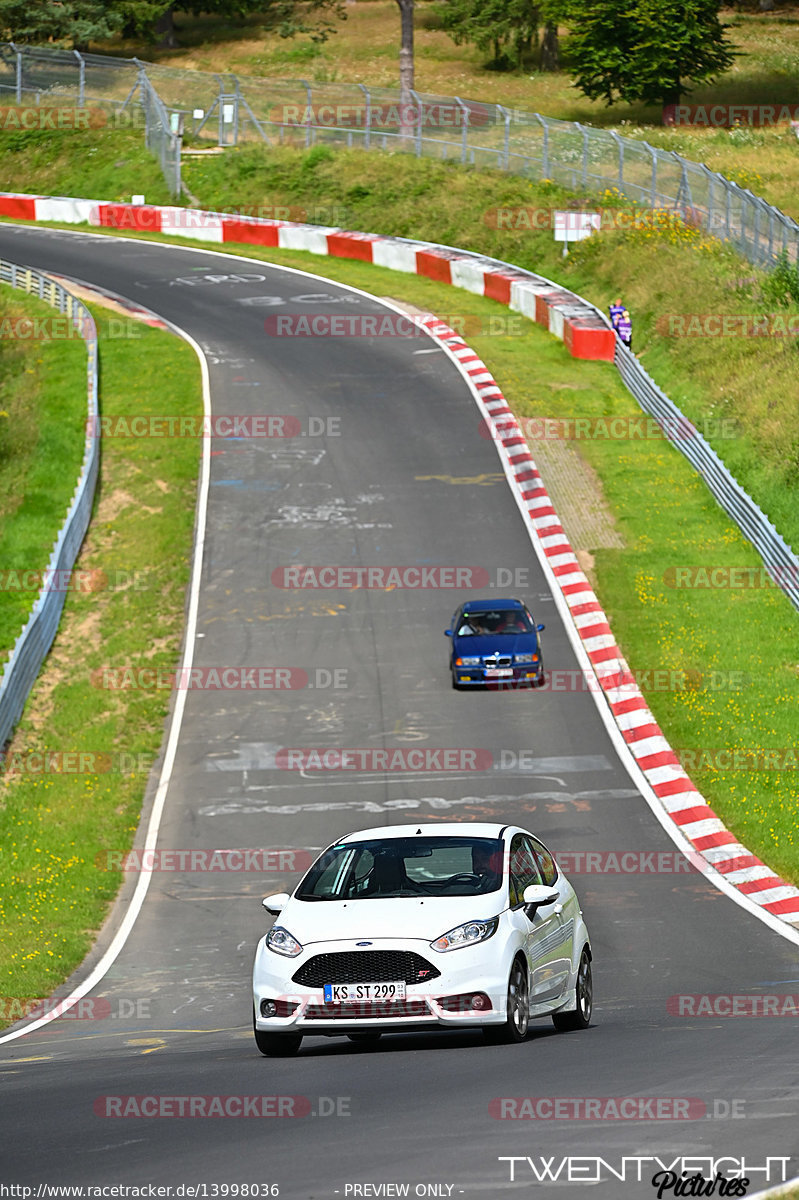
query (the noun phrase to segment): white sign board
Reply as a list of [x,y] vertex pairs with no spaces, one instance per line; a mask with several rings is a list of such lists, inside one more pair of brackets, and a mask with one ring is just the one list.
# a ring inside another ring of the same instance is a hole
[[554,216],[554,241],[571,242],[583,240],[601,227],[601,214],[597,212],[590,212],[570,210],[566,211],[555,211]]

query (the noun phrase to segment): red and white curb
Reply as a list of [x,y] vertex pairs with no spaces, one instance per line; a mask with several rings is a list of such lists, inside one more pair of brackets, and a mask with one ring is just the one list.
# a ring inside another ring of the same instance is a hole
[[652,714],[616,642],[606,616],[579,563],[545,487],[521,429],[496,382],[479,356],[446,324],[433,316],[419,321],[446,348],[472,386],[499,451],[520,508],[550,570],[613,719],[663,816],[676,826],[682,843],[690,846],[690,860],[701,871],[722,877],[750,906],[790,925],[799,921],[799,890],[776,875],[765,863],[746,849],[727,829],[686,774]]
[[141,206],[84,199],[0,193],[0,215],[15,219],[42,222],[87,223],[96,227],[136,232],[154,232],[208,242],[258,245],[363,261],[394,270],[424,276],[494,300],[531,319],[563,341],[575,358],[614,361],[617,337],[603,316],[588,302],[545,278],[481,256],[436,244],[260,218],[236,216],[168,206]]
[[[486,365],[449,326],[431,315],[420,322],[442,344],[466,377],[490,427],[518,504],[534,536],[533,540],[563,600],[569,621],[606,702],[620,740],[618,750],[628,752],[637,773],[634,777],[657,817],[678,844],[689,849],[692,861],[727,893],[774,928],[799,936],[799,889],[784,881],[733,836],[692,783],[652,715],[614,638],[607,619],[564,532],[520,428]],[[588,302],[547,279],[494,260],[441,245],[322,227],[164,206],[138,206],[81,199],[0,193],[0,215],[23,220],[90,224],[96,227],[160,233],[210,242],[261,245],[358,260],[444,282],[497,301],[537,322],[565,343],[574,357],[614,361],[616,337],[600,313]]]

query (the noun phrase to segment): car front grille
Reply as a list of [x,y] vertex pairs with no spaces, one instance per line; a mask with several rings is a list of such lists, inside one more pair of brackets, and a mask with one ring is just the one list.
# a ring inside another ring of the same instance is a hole
[[492,656],[484,658],[484,665],[487,667],[507,667],[511,666],[512,659],[510,655],[500,655],[496,654]]
[[390,982],[403,980],[408,984],[427,982],[439,977],[440,972],[421,956],[413,952],[401,951],[355,951],[351,952],[326,953],[314,956],[301,966],[292,978],[295,983],[305,986],[321,988],[327,984]]
[[418,999],[366,1002],[344,1002],[333,1004],[309,1004],[303,1016],[307,1020],[327,1021],[361,1019],[375,1019],[394,1020],[404,1018],[428,1017],[431,1011],[424,1000]]

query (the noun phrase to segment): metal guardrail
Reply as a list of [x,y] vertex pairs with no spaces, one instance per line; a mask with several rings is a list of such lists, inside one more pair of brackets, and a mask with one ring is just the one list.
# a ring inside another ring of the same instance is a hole
[[87,347],[87,429],[81,470],[66,517],[56,540],[46,569],[45,584],[39,593],[29,617],[4,667],[0,685],[0,754],[9,739],[56,634],[67,591],[64,587],[47,587],[47,580],[53,581],[55,572],[70,571],[76,559],[90,520],[100,460],[100,441],[96,435],[98,410],[97,336],[94,320],[85,305],[54,280],[39,272],[0,259],[0,280],[41,299],[68,316],[80,330]]
[[633,353],[618,341],[614,363],[626,386],[644,411],[656,418],[671,443],[679,449],[699,474],[714,497],[759,552],[770,575],[786,594],[795,608],[799,611],[799,559],[751,497],[741,487],[712,448],[650,377]]
[[50,105],[65,97],[82,106],[95,102],[129,111],[136,95],[145,117],[147,145],[158,158],[173,195],[180,194],[180,140],[170,120],[177,113],[190,131],[212,137],[223,147],[253,140],[308,146],[319,144],[397,151],[497,169],[593,192],[609,188],[636,205],[674,209],[715,236],[732,243],[751,263],[768,266],[784,251],[791,261],[799,261],[799,224],[775,207],[706,166],[617,133],[480,101],[348,84],[312,84],[304,80],[276,80],[192,71],[127,59],[0,42],[0,96]]

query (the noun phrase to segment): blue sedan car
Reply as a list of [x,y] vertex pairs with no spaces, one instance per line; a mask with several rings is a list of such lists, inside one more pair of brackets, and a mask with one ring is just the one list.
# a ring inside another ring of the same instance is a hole
[[451,642],[450,666],[454,688],[482,685],[497,685],[540,686],[544,681],[544,667],[539,636],[545,625],[535,623],[526,605],[516,599],[466,601],[454,614],[450,628],[445,631]]

